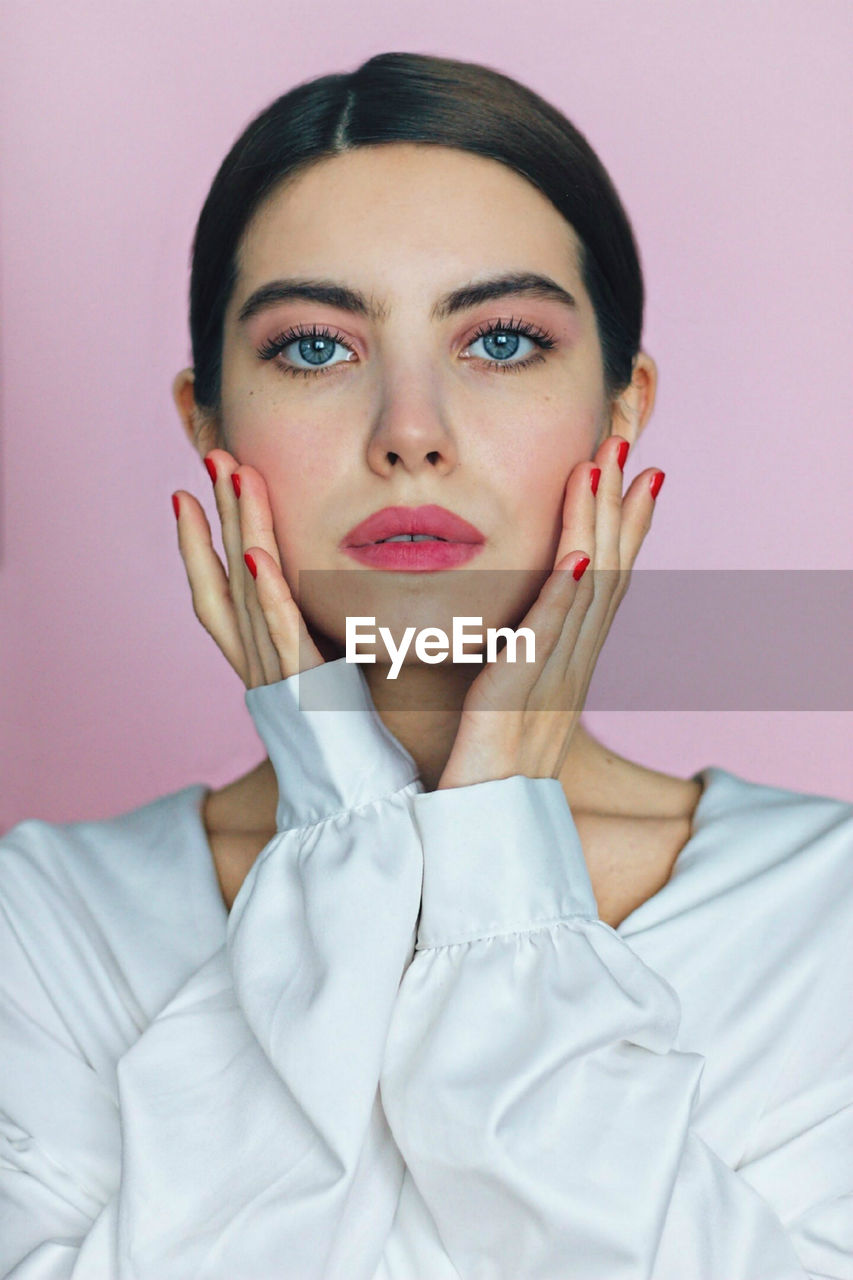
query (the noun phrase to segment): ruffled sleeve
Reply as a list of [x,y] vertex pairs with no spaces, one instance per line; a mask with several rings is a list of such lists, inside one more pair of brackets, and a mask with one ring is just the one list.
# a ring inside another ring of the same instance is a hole
[[[848,1127],[826,1118],[833,1187],[824,1187],[818,1228],[827,1269],[808,1273],[791,1236],[758,1190],[721,1160],[691,1127],[705,1058],[676,1048],[681,1009],[675,991],[599,918],[575,823],[559,781],[518,776],[416,796],[412,805],[424,848],[423,904],[415,952],[396,1001],[381,1077],[381,1096],[392,1132],[460,1280],[758,1280],[803,1280],[808,1275],[848,1277],[853,1273],[841,1236],[842,1195],[851,1191],[850,1164],[833,1145]],[[795,1241],[808,1253],[808,1232],[799,1221]]]
[[[279,783],[277,830],[244,881],[228,919],[226,944],[190,976],[117,1062],[115,1097],[102,1073],[84,1057],[32,961],[39,930],[37,894],[25,909],[13,884],[3,894],[0,1023],[0,1274],[20,1280],[188,1280],[234,1280],[238,1277],[372,1277],[391,1225],[404,1170],[379,1102],[378,1082],[387,1031],[402,975],[413,953],[422,879],[421,851],[411,816],[411,799],[422,789],[414,760],[381,724],[360,669],[341,659],[246,693],[246,703],[267,749]],[[307,710],[306,695],[329,710]]]

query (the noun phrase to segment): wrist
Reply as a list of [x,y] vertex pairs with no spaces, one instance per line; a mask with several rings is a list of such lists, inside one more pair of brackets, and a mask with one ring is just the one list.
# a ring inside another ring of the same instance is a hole
[[277,682],[245,690],[245,702],[268,754],[278,787],[276,826],[279,831],[310,825],[341,811],[345,811],[398,791],[418,779],[417,763],[380,720],[359,666],[338,658]]

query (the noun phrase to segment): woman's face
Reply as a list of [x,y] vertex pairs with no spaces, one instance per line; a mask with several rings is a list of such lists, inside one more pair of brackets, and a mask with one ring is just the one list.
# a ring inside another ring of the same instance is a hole
[[[559,540],[565,481],[576,462],[591,457],[610,420],[594,312],[579,275],[575,233],[548,200],[523,178],[498,162],[444,147],[400,143],[362,148],[317,163],[269,196],[247,229],[240,247],[238,280],[225,316],[222,385],[222,446],[264,475],[284,572],[308,622],[343,644],[346,615],[377,616],[377,624],[451,627],[454,613],[482,617],[486,626],[517,625],[551,568]],[[477,527],[485,541],[469,565],[432,572],[376,571],[340,549],[349,529],[384,507],[442,506]],[[362,307],[295,296],[269,300],[241,316],[255,291],[283,282],[322,282],[363,298]],[[504,289],[480,300],[459,296],[454,306],[438,306],[445,296],[510,276],[543,276],[563,291]],[[313,579],[305,570],[335,571]]]

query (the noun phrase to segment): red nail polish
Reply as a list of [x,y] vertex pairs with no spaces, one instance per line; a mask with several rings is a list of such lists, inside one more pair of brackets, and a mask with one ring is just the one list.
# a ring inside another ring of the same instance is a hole
[[257,567],[254,558],[248,553],[244,553],[244,560],[254,579],[257,579]]
[[590,562],[590,558],[587,556],[577,563],[573,571],[573,577],[577,582],[582,576]]
[[601,474],[601,468],[595,467],[590,474],[590,483],[592,494],[595,495],[597,491]]
[[177,493],[172,493],[172,503],[176,520],[179,516],[180,511],[179,504],[179,498]]
[[209,457],[205,457],[204,461],[212,482],[215,485],[217,477],[216,467],[212,460]]
[[624,466],[630,447],[629,441],[620,441],[618,449],[617,460],[620,470],[624,471]]
[[652,498],[656,499],[665,478],[665,473],[661,471],[657,471],[650,480],[650,489]]
[[237,498],[239,499],[241,491],[240,479],[236,472],[231,474],[232,485]]

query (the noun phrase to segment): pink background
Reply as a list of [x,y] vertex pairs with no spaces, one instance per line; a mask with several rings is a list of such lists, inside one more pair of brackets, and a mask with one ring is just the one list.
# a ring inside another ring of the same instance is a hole
[[[668,478],[640,567],[851,569],[851,347],[850,45],[853,11],[849,0],[682,3],[678,0],[511,0],[246,5],[242,0],[54,0],[36,5],[6,0],[0,7],[2,377],[0,483],[0,830],[29,815],[56,821],[108,816],[195,781],[222,786],[263,755],[236,677],[193,616],[169,496],[176,487],[193,490],[216,519],[208,477],[182,432],[169,394],[173,374],[190,361],[186,301],[190,237],[210,180],[230,144],[255,113],[299,80],[355,66],[379,50],[411,50],[484,62],[519,78],[556,103],[588,136],[612,174],[637,229],[650,298],[644,344],[659,363],[661,381],[656,414],[627,471],[662,465]],[[589,728],[620,753],[681,776],[711,763],[760,781],[851,798],[850,713],[598,713],[587,716]]]

